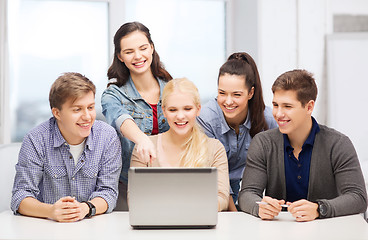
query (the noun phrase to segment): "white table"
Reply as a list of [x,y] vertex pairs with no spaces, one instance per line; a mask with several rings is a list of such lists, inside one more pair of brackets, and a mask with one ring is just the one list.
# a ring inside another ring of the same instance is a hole
[[60,223],[45,219],[41,219],[22,216],[16,216],[10,211],[5,211],[0,214],[0,239],[124,239],[137,239],[162,240],[167,239],[174,240],[178,239],[193,240],[197,239],[204,240],[208,239],[211,240],[217,239],[221,240],[260,239],[272,240],[281,239],[295,239],[299,240],[308,239],[339,239],[343,240],[358,239],[368,239],[368,225],[361,215],[355,215],[330,219],[316,220],[311,222],[299,223],[294,220],[288,212],[282,212],[274,221],[264,221],[245,213],[240,212],[236,213],[227,212],[219,213],[217,228],[211,229],[178,229],[156,230],[133,230],[129,224],[129,212],[115,212],[97,216],[74,223]]

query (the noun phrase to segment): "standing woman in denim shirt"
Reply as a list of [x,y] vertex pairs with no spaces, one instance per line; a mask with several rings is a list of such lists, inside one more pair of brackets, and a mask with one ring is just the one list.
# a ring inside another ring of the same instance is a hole
[[102,105],[102,112],[109,124],[115,128],[119,134],[122,146],[122,155],[123,165],[119,185],[119,195],[116,210],[128,210],[126,201],[127,181],[127,173],[130,166],[131,155],[134,145],[136,145],[137,151],[141,158],[148,162],[154,161],[156,157],[155,149],[151,141],[149,140],[148,135],[153,135],[167,131],[169,127],[163,115],[161,105],[161,98],[162,90],[167,81],[172,79],[171,75],[165,70],[156,51],[148,28],[139,22],[129,22],[121,26],[114,36],[114,43],[115,49],[113,62],[107,73],[109,81],[107,89],[103,92],[101,101]]
[[277,124],[272,115],[272,109],[265,107],[260,79],[256,64],[251,56],[243,52],[238,53],[233,53],[221,67],[219,71],[218,84],[218,92],[217,99],[213,99],[203,106],[200,116],[198,117],[198,121],[208,136],[219,140],[224,146],[228,157],[230,188],[230,193],[229,210],[236,211],[235,204],[237,200],[240,187],[240,183],[245,167],[248,148],[253,137],[258,133],[265,130],[277,127]]

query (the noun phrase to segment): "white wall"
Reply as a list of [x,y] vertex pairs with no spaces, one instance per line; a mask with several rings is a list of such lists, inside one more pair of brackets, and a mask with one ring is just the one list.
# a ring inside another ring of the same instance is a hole
[[366,0],[329,0],[329,7],[331,14],[368,14],[368,1]]
[[326,53],[325,45],[326,34],[330,33],[328,28],[329,20],[327,13],[328,6],[327,1],[315,0],[300,0],[298,3],[298,23],[297,30],[298,28],[297,59],[297,68],[305,69],[313,73],[319,90],[319,93],[317,97],[316,107],[313,114],[320,123],[326,124],[326,95],[327,91],[326,86],[326,63],[325,65]]
[[258,64],[265,95],[265,104],[271,106],[272,104],[272,96],[271,87],[273,83],[278,76],[286,71],[297,68],[297,19],[296,4],[294,0],[280,0],[276,1],[268,0],[260,0],[259,3],[258,13],[259,29],[259,39],[258,44],[259,60]]
[[368,33],[340,33],[330,35],[327,40],[328,56],[328,89],[330,90],[328,96],[328,125],[346,134],[352,141],[355,147],[362,165],[366,179],[368,183],[368,129],[367,124],[368,112],[366,108],[368,101],[367,87],[368,73],[367,71],[368,63],[366,59],[368,55]]
[[[314,73],[320,91],[323,92],[325,87],[325,35],[327,31],[327,0],[244,0],[246,1],[237,0],[233,2],[235,26],[233,30],[234,34],[233,46],[232,51],[245,51],[251,54],[256,61],[260,72],[266,106],[272,106],[272,96],[271,87],[275,79],[284,72],[298,68],[303,68]],[[325,123],[325,117],[324,113],[325,103],[324,95],[323,93],[318,96],[318,102],[314,114],[320,123]]]
[[6,25],[7,21],[7,4],[6,0],[0,0],[0,24],[0,41],[0,143],[10,143],[10,126],[8,112],[9,114],[9,84],[6,80],[8,76],[8,51],[7,46],[8,48],[7,35],[7,29]]
[[258,34],[259,30],[258,17],[258,6],[257,1],[251,0],[233,0],[228,3],[230,10],[227,17],[228,22],[227,26],[230,30],[227,37],[228,43],[227,56],[234,52],[239,51],[244,51],[248,53],[258,62]]

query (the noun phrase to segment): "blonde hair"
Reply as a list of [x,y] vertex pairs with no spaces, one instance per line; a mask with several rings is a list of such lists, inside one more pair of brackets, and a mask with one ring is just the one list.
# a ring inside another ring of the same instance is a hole
[[[208,148],[208,144],[207,140],[208,138],[203,132],[197,122],[196,122],[193,127],[192,133],[190,137],[184,144],[184,150],[180,158],[180,167],[209,167]],[[165,87],[162,94],[162,105],[164,109],[167,104],[168,97],[176,91],[183,93],[187,93],[191,95],[194,103],[196,107],[200,108],[200,98],[198,90],[194,83],[189,80],[185,78],[177,78],[179,79],[174,79],[168,82]]]

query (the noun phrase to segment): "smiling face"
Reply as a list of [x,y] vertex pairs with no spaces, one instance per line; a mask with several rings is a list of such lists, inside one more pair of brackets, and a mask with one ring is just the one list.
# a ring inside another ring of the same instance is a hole
[[196,106],[193,99],[192,95],[188,93],[184,93],[176,90],[174,90],[171,94],[167,96],[163,110],[164,115],[167,119],[170,129],[171,133],[173,133],[178,136],[186,138],[191,134],[193,127],[196,122],[196,117],[199,116],[200,110],[200,106]]
[[145,73],[148,71],[151,71],[151,65],[153,57],[153,45],[150,44],[145,34],[140,31],[134,31],[121,39],[120,43],[121,47],[121,51],[118,55],[119,60],[124,63],[129,70],[132,75],[137,75]]
[[61,109],[56,108],[52,108],[52,112],[57,121],[58,126],[62,135],[67,142],[72,145],[76,145],[82,143],[86,137],[88,137],[91,131],[91,129],[96,117],[94,93],[91,90],[90,92],[75,100],[75,101],[71,98],[66,101],[62,106]]
[[218,83],[218,91],[217,102],[222,110],[226,120],[229,125],[233,127],[240,124],[244,122],[247,116],[248,110],[248,101],[253,97],[254,91],[254,87],[249,92],[245,84],[245,77],[237,75],[231,75],[226,73],[226,74],[220,76]]
[[308,134],[311,126],[311,115],[313,111],[315,101],[311,100],[303,106],[301,102],[297,99],[297,95],[296,91],[290,90],[277,90],[274,92],[273,103],[273,115],[279,126],[280,132],[287,135],[292,138],[304,138],[306,133]]

